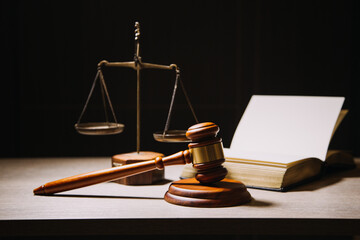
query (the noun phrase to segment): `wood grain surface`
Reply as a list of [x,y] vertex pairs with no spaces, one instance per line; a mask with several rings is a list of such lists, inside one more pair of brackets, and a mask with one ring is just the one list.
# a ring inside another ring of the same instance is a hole
[[[126,234],[130,235],[147,234],[190,234],[194,231],[198,234],[273,234],[360,235],[360,168],[326,176],[319,180],[296,188],[291,191],[284,193],[252,189],[248,189],[253,198],[251,202],[241,206],[221,208],[195,208],[179,206],[167,203],[163,198],[171,182],[179,179],[183,166],[172,166],[165,168],[165,181],[157,185],[145,186],[129,186],[112,183],[104,183],[49,196],[33,196],[33,188],[45,182],[67,176],[108,167],[111,161],[109,156],[104,158],[58,158],[0,159],[0,236],[38,236],[97,235]],[[142,231],[137,230],[141,227]]]

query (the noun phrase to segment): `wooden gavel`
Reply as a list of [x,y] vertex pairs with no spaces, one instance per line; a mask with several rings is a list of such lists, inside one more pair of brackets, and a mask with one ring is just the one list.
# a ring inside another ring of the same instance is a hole
[[182,151],[166,157],[157,157],[156,159],[112,168],[95,171],[61,179],[47,183],[33,190],[35,195],[47,195],[83,187],[99,183],[106,182],[122,178],[157,169],[162,169],[166,166],[173,165],[180,165],[189,163],[193,163],[193,167],[198,170],[195,177],[201,184],[210,184],[220,181],[225,178],[227,171],[222,165],[225,160],[222,145],[222,140],[216,136],[220,129],[216,124],[209,122],[197,124],[189,128],[185,135],[192,141],[188,146],[189,150]]

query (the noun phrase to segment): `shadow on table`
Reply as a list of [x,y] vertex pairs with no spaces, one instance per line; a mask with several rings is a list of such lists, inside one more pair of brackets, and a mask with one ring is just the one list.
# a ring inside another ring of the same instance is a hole
[[300,185],[290,189],[289,191],[295,192],[298,191],[314,191],[318,189],[333,185],[341,181],[346,178],[360,178],[360,168],[358,167],[356,168],[344,170],[329,170],[324,174],[316,179],[312,180],[314,181],[309,181]]
[[95,195],[77,194],[64,194],[60,193],[62,194],[55,194],[46,196],[49,197],[59,197],[78,198],[105,198],[112,199],[159,199],[163,200],[163,197],[153,197],[135,196],[122,196],[104,195]]
[[257,200],[253,198],[251,201],[252,202],[247,203],[246,206],[255,207],[269,207],[275,205],[272,203],[267,201],[263,201]]

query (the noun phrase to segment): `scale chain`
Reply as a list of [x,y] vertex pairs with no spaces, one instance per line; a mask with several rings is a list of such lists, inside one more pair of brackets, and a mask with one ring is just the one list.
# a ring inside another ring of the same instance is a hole
[[106,124],[107,122],[109,125],[109,120],[107,110],[107,105],[106,103],[104,89],[103,84],[100,84],[101,92],[102,99],[104,111]]
[[[101,69],[99,69],[99,74],[101,82],[102,85],[106,95],[107,99],[109,103],[109,106],[113,115],[115,123],[117,123],[117,119],[115,114],[114,111],[109,95],[105,82]],[[104,100],[104,104],[105,106],[105,102]]]
[[103,103],[104,107],[106,121],[108,124],[108,116],[106,108],[106,104],[104,94],[105,91],[105,94],[109,103],[109,106],[113,115],[115,123],[117,123],[117,119],[115,114],[113,108],[109,95],[104,79],[101,69],[98,69],[97,73],[93,82],[90,92],[88,96],[85,104],[80,115],[79,120],[78,118],[77,124],[79,124],[88,106],[88,104],[92,95],[98,78],[100,78],[100,84],[102,96]]
[[182,78],[179,78],[181,87],[182,87],[183,92],[187,102],[190,108],[194,118],[197,124],[198,122],[199,124],[199,122],[196,116],[195,112],[188,96],[186,91],[182,80],[180,79]]
[[83,117],[83,113],[84,114],[87,107],[90,99],[93,93],[93,91],[95,87],[95,85],[100,73],[100,70],[98,70],[94,80],[89,94],[87,98],[86,102],[78,120],[77,123],[78,124],[80,123],[81,119]]
[[191,103],[186,91],[183,83],[180,77],[180,70],[176,70],[176,78],[175,82],[172,96],[169,110],[165,126],[163,133],[163,137],[164,137],[169,128],[172,112],[174,102],[179,80],[185,97],[191,111],[196,122],[197,123],[199,123],[194,110]]
[[166,122],[164,131],[163,132],[163,136],[165,135],[168,130],[170,122],[173,106],[176,93],[179,79],[180,77],[180,73],[181,72],[177,71],[176,76],[176,78],[173,91],[171,101],[169,110]]

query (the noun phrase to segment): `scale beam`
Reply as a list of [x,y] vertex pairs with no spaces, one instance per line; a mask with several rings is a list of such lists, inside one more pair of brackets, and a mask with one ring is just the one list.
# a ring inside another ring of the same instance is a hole
[[178,70],[178,66],[176,64],[166,65],[157,64],[149,63],[144,63],[140,61],[137,64],[135,61],[125,62],[109,62],[105,60],[100,61],[97,66],[101,68],[102,66],[109,67],[118,67],[131,68],[135,70],[140,69],[154,69],[173,70]]

